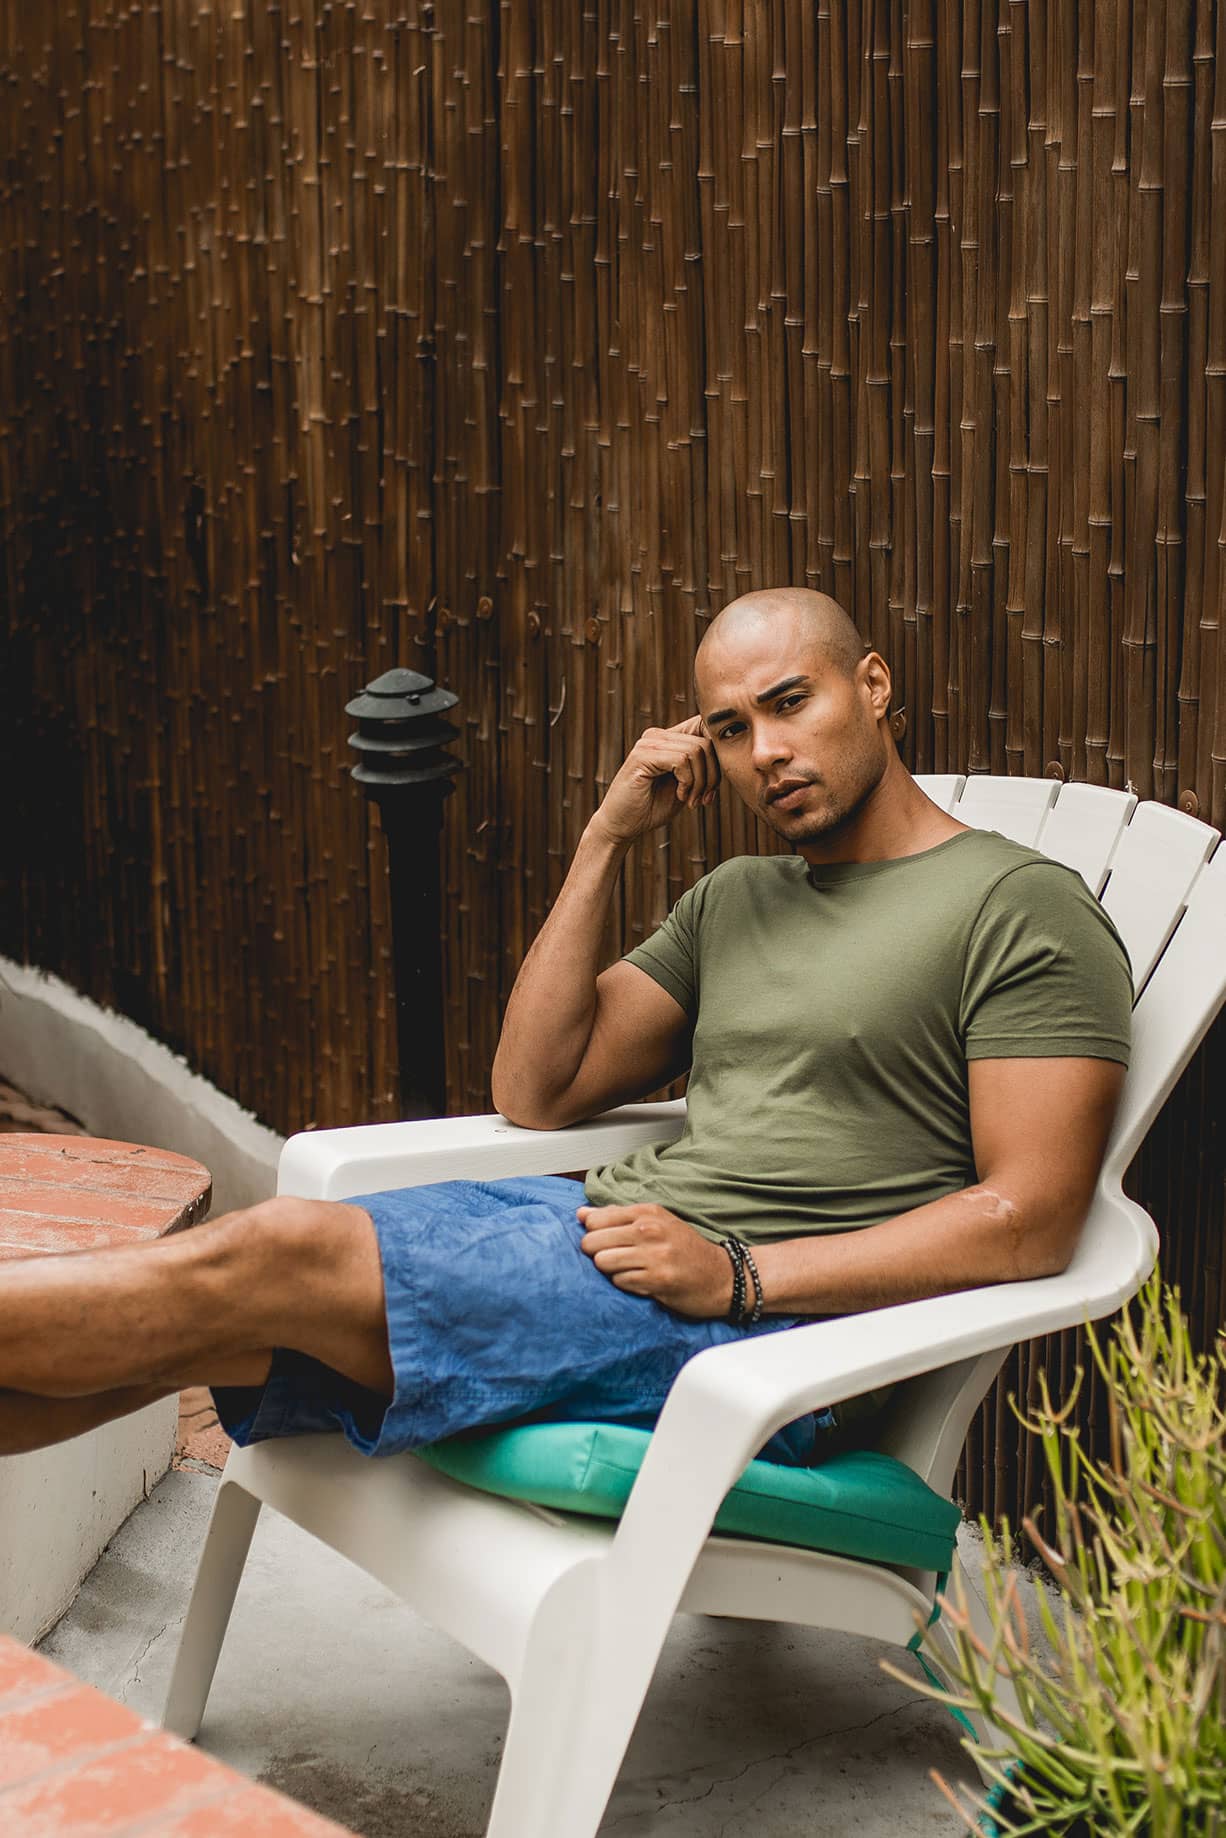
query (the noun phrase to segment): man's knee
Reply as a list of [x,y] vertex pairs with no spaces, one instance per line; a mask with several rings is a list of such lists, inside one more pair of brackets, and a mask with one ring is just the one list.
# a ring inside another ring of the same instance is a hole
[[369,1214],[353,1203],[277,1196],[218,1222],[217,1250],[228,1282],[273,1289],[298,1306],[309,1308],[316,1299],[340,1308],[382,1301],[382,1277],[376,1234]]
[[284,1259],[280,1267],[287,1276],[292,1272],[306,1274],[314,1267],[335,1268],[373,1249],[373,1227],[365,1211],[347,1202],[328,1201],[278,1195],[216,1221],[219,1250],[234,1261],[249,1266]]
[[228,1232],[236,1262],[230,1267],[229,1282],[238,1274],[244,1296],[263,1296],[255,1306],[261,1329],[260,1346],[288,1346],[309,1354],[376,1391],[389,1392],[393,1382],[386,1330],[383,1277],[377,1237],[370,1214],[352,1203],[297,1199],[279,1196],[230,1219]]

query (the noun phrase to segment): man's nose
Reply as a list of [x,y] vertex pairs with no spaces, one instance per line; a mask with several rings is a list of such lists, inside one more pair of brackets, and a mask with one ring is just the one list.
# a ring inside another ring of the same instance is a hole
[[755,724],[752,737],[751,755],[754,766],[760,772],[769,773],[792,758],[792,751],[782,727],[774,721],[766,720]]

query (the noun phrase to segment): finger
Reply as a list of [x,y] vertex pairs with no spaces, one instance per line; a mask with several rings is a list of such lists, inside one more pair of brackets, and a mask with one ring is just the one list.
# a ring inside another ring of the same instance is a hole
[[699,717],[699,724],[696,733],[703,743],[707,770],[707,782],[704,792],[703,803],[710,804],[713,800],[722,775],[717,753],[712,738],[703,720]]
[[687,806],[693,806],[701,795],[704,788],[704,771],[700,750],[688,751],[674,770],[677,776],[679,788]]
[[706,751],[701,743],[692,742],[674,768],[679,788],[679,795],[683,795],[687,805],[692,807],[701,801],[710,783],[710,774]]
[[674,778],[676,800],[691,807],[700,800],[718,769],[710,742],[695,734],[681,731],[688,723],[672,729],[648,731],[641,739],[639,745],[642,766],[651,777],[659,778],[670,774]]
[[590,1257],[596,1259],[599,1254],[614,1248],[636,1248],[641,1258],[641,1241],[637,1232],[633,1227],[620,1227],[586,1234],[581,1241],[580,1248]]
[[654,1293],[646,1271],[636,1270],[617,1274],[611,1278],[614,1285],[622,1291],[646,1297],[650,1297]]
[[633,1225],[605,1227],[586,1231],[581,1241],[581,1247],[590,1255],[612,1246],[638,1242],[639,1234]]
[[623,1245],[597,1251],[592,1259],[602,1273],[611,1276],[635,1270],[645,1274],[641,1251],[638,1247]]
[[602,1228],[586,1231],[581,1241],[581,1247],[590,1255],[615,1244],[630,1243],[634,1235],[628,1226]]
[[722,778],[722,771],[714,744],[708,739],[705,745],[708,779],[704,802],[708,804],[714,801]]
[[633,1223],[645,1208],[640,1204],[627,1205],[609,1205],[605,1206],[583,1205],[576,1209],[576,1216],[590,1230]]
[[704,799],[713,793],[719,782],[721,774],[718,759],[713,745],[710,740],[696,735],[691,750],[691,758],[696,790],[699,796]]
[[672,734],[698,741],[700,745],[691,752],[691,758],[699,763],[695,768],[695,795],[691,802],[696,803],[704,799],[712,786],[712,770],[718,780],[718,766],[702,716],[696,714],[677,724],[668,731]]

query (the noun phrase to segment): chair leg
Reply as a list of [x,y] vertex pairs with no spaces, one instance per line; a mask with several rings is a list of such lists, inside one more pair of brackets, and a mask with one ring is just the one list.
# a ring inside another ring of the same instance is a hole
[[[956,1560],[945,1593],[950,1602],[965,1601],[972,1633],[984,1648],[991,1649],[996,1637],[985,1603],[960,1561]],[[956,1644],[947,1622],[941,1617],[928,1630],[927,1649],[930,1660],[934,1661],[947,1680],[951,1678],[950,1666],[957,1658]],[[976,1743],[985,1748],[1012,1748],[1011,1738],[1006,1730],[977,1711],[962,1713],[973,1726]],[[1020,1706],[1011,1677],[998,1675],[996,1682],[996,1702],[1006,1715],[1020,1720]]]
[[656,1665],[668,1627],[635,1626],[623,1603],[620,1615],[600,1600],[600,1577],[582,1565],[542,1605],[532,1629],[522,1671],[512,1690],[512,1711],[487,1838],[595,1838]]
[[[990,1619],[986,1603],[963,1568],[962,1573],[963,1587],[973,1633],[984,1647],[990,1648],[996,1637],[996,1631]],[[996,1701],[1002,1711],[1008,1716],[1018,1721],[1022,1720],[1021,1707],[1012,1678],[1007,1675],[996,1680]],[[1006,1732],[993,1725],[989,1725],[990,1740],[1007,1744],[1010,1740]]]
[[[953,1696],[960,1695],[950,1668],[956,1657],[956,1646],[947,1628],[939,1622],[928,1629],[923,1656],[931,1669],[930,1683],[939,1683],[943,1690]],[[947,1705],[950,1714],[956,1717],[965,1737],[968,1723],[977,1744],[986,1744],[991,1740],[993,1732],[977,1711]]]
[[198,1732],[237,1591],[262,1503],[236,1483],[222,1479],[218,1490],[176,1656],[162,1719],[164,1728],[190,1741]]

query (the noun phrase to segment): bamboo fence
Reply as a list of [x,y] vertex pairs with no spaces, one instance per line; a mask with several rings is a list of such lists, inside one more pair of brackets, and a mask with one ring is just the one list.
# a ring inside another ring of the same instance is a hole
[[[9,798],[0,945],[128,1012],[282,1129],[394,1114],[394,1033],[383,846],[347,776],[345,699],[392,662],[427,669],[459,694],[465,771],[447,813],[445,883],[449,1103],[483,1109],[503,1001],[590,813],[639,729],[689,713],[692,649],[714,610],[746,587],[793,581],[836,593],[895,668],[913,768],[1043,774],[1123,786],[1226,823],[1226,113],[1226,8],[1217,1],[935,0],[711,0],[491,1],[425,0],[0,0],[0,569],[4,649],[0,752]],[[1169,1106],[1134,1177],[1161,1224],[1202,1336],[1226,1314],[1221,1028]],[[610,955],[651,931],[681,890],[728,853],[773,846],[727,800],[634,855],[608,936]],[[1038,1483],[999,1391],[971,1437],[964,1481],[973,1504],[1014,1514]],[[1040,1361],[1069,1370],[1068,1339],[1019,1353],[1008,1382],[1027,1395]]]

